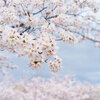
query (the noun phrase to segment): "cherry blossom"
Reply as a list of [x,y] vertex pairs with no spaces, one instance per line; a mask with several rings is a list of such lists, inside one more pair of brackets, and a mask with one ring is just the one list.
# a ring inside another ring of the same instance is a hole
[[[55,58],[55,54],[56,56],[58,51],[57,41],[65,42],[65,46],[67,44],[74,44],[82,42],[82,41],[87,39],[97,44],[95,45],[99,47],[100,43],[100,37],[99,39],[100,29],[100,20],[98,19],[97,19],[96,15],[99,11],[99,4],[97,4],[95,0],[69,0],[71,1],[65,0],[16,0],[1,0],[0,3],[0,49],[2,50],[6,50],[12,53],[15,53],[18,57],[25,56],[29,59],[28,65],[33,69],[40,69],[43,65],[44,63],[48,63],[49,61],[49,67],[51,71],[56,72],[61,69],[62,64],[60,58]],[[50,60],[54,58],[55,60],[53,61]]]
[[26,81],[22,81],[14,83],[8,82],[4,83],[0,83],[0,99],[3,100],[48,100],[46,99],[51,100],[99,100],[100,96],[100,85],[91,85],[90,83],[86,83],[82,84],[81,82],[77,81],[71,76],[65,76],[65,78],[62,78],[64,79],[57,77],[59,78],[54,77],[49,79],[45,81],[44,79],[40,77],[35,78],[34,77],[32,81],[27,80],[27,83]]

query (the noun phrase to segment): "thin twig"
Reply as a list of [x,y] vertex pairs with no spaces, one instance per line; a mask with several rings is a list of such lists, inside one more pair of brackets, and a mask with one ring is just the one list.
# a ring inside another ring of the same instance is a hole
[[41,12],[47,8],[48,7],[45,7],[43,8],[37,12],[33,13],[33,15],[39,14]]
[[59,16],[57,15],[53,16],[52,16],[45,18],[46,20],[54,18],[57,18]]
[[25,32],[31,28],[30,26],[25,29],[25,30],[20,33],[21,36],[24,32]]

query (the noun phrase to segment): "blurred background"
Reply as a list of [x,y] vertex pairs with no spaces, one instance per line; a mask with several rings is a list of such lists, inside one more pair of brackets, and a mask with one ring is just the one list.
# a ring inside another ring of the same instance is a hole
[[[59,42],[57,42],[57,43],[59,47],[58,56],[60,56],[62,58],[63,62],[63,66],[62,70],[60,70],[57,74],[63,77],[63,76],[68,75],[74,74],[77,79],[83,82],[83,81],[87,81],[92,83],[93,84],[100,84],[100,49],[95,47],[95,44],[92,42],[88,40],[87,40],[83,42],[75,45],[70,45]],[[30,80],[33,77],[41,76],[42,77],[47,78],[51,77],[51,74],[50,69],[49,69],[47,64],[44,64],[42,68],[40,70],[36,71],[37,70],[33,70],[26,64],[28,63],[28,59],[24,57],[18,58],[17,59],[16,55],[9,53],[6,51],[0,51],[0,53],[2,53],[7,56],[11,58],[11,61],[12,65],[18,65],[18,69],[16,70],[10,70],[6,69],[4,70],[8,72],[8,76],[12,78],[12,77],[17,80],[20,80],[26,77],[28,77]],[[99,20],[100,18],[100,11],[97,16],[98,18]],[[0,79],[4,78],[3,77],[1,73],[0,75]],[[100,3],[100,0],[95,0],[99,3]]]

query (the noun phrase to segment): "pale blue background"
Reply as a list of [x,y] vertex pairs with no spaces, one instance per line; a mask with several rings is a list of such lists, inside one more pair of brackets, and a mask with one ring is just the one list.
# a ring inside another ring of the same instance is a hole
[[[86,41],[82,43],[80,43],[76,45],[70,45],[58,42],[59,47],[60,45],[58,54],[63,60],[63,66],[62,70],[57,73],[62,76],[63,76],[67,74],[69,75],[70,74],[75,74],[77,79],[81,80],[82,81],[88,81],[95,84],[96,83],[100,83],[100,49],[95,47],[95,44],[93,42],[86,40],[88,41]],[[50,71],[46,63],[45,65],[44,65],[42,69],[38,71],[32,70],[27,65],[27,61],[29,61],[25,58],[24,57],[18,58],[16,58],[16,56],[12,54],[6,53],[8,52],[3,51],[5,55],[7,55],[11,57],[12,58],[11,63],[13,64],[17,64],[19,66],[17,70],[10,71],[9,69],[9,75],[13,76],[16,80],[22,79],[27,76],[31,79],[32,77],[41,76],[47,78],[51,76]]]

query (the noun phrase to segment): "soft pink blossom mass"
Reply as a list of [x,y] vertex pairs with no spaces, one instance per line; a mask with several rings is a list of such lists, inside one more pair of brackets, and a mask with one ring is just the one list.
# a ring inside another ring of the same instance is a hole
[[[57,57],[57,53],[60,47],[58,47],[57,43],[60,42],[71,45],[74,45],[83,41],[87,39],[95,43],[96,47],[100,47],[100,20],[97,16],[99,11],[100,5],[94,0],[0,0],[0,51],[4,51],[5,50],[9,52],[10,53],[16,54],[16,56],[20,57],[24,56],[24,57],[28,58],[28,66],[32,68],[30,69],[38,70],[43,67],[44,63],[48,63],[48,66],[52,72],[58,72],[62,67],[62,60],[58,55]],[[36,81],[25,83],[24,82],[15,84],[10,84],[0,85],[0,100],[100,100],[100,86],[96,86],[90,85],[86,86],[79,83],[74,83],[69,79],[61,79],[60,81],[56,81],[51,79],[48,81],[42,82],[37,79],[33,79]],[[2,70],[2,74],[5,75],[4,68],[15,69],[18,67],[15,65],[11,66],[11,65],[8,58],[2,54],[0,54],[0,70]]]
[[98,85],[94,86],[88,83],[84,84],[81,83],[77,81],[70,76],[65,76],[65,78],[64,79],[57,77],[59,78],[55,77],[51,78],[47,80],[43,80],[45,79],[39,77],[35,78],[34,77],[32,81],[23,81],[16,83],[12,83],[6,82],[5,84],[3,83],[0,84],[0,100],[100,100],[100,85]]
[[[57,41],[61,41],[68,44],[74,44],[79,43],[83,40],[88,39],[94,42],[99,46],[100,44],[99,34],[100,30],[99,31],[100,25],[100,20],[97,19],[96,14],[99,10],[99,5],[93,0],[64,0],[17,0],[19,1],[13,0],[1,0],[0,3],[0,48],[2,48],[10,52],[15,53],[20,57],[22,56],[26,56],[29,60],[29,66],[31,66],[33,70],[34,69],[40,69],[43,65],[47,61],[51,70],[51,71],[56,72],[62,68],[62,64],[61,60],[57,55],[58,48],[57,43]],[[49,58],[54,58],[56,61],[51,62]],[[56,60],[55,58],[56,55]]]

